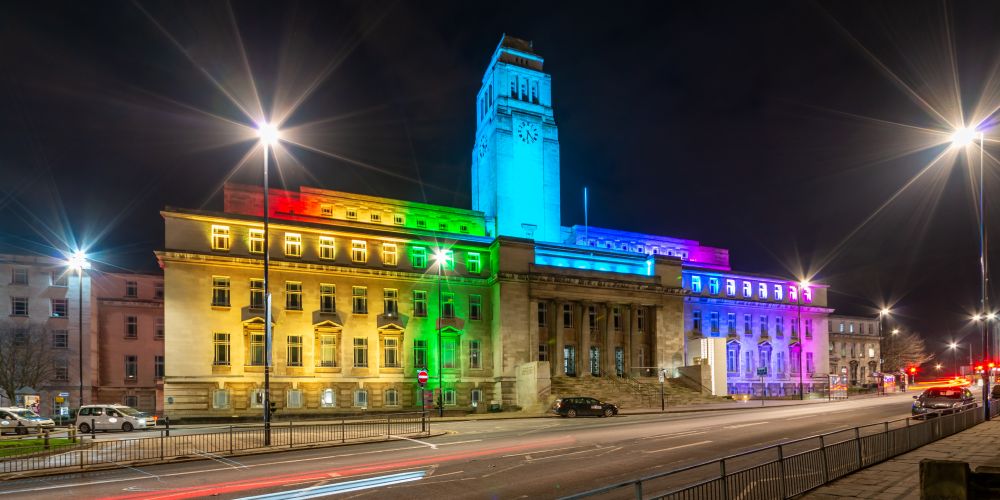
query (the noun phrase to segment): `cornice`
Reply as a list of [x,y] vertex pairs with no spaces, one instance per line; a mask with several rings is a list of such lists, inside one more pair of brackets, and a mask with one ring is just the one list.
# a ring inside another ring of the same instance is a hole
[[522,273],[500,272],[497,276],[497,281],[511,281],[535,284],[555,284],[581,286],[596,288],[612,289],[658,293],[675,296],[682,296],[687,293],[682,287],[667,287],[660,284],[637,282],[633,281],[562,275],[547,273]]

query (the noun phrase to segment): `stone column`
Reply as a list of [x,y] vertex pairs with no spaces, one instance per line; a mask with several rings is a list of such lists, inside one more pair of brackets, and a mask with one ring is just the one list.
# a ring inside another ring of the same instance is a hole
[[565,325],[563,319],[563,309],[565,302],[558,300],[555,304],[555,319],[554,323],[555,329],[555,344],[552,356],[553,363],[555,367],[554,376],[562,377],[565,376],[564,363]]
[[591,377],[590,349],[591,343],[591,336],[590,317],[589,310],[592,304],[587,302],[581,302],[580,307],[580,314],[577,316],[581,318],[578,330],[579,334],[578,347],[583,355],[578,357],[578,359],[582,358],[582,362],[577,365],[584,369],[578,372],[581,377]]
[[[642,336],[638,330],[638,321],[637,320],[639,305],[632,302],[629,307],[630,334],[630,356],[632,360],[632,366],[637,367],[642,365],[641,361],[638,357],[639,348],[642,343]],[[642,374],[635,372],[634,376],[641,376]]]
[[542,341],[537,318],[539,310],[538,306],[539,302],[534,297],[529,297],[529,304],[528,330],[527,341],[528,341],[526,362],[538,361],[538,346]]
[[624,357],[624,373],[627,377],[631,375],[630,371],[634,361],[632,353],[633,348],[632,333],[631,329],[633,325],[631,310],[633,305],[622,305],[620,308],[622,324],[622,330],[623,340],[622,344]]
[[598,304],[598,342],[603,343],[600,364],[601,362],[601,375],[605,377],[613,376],[613,354],[611,312],[611,307],[608,303]]

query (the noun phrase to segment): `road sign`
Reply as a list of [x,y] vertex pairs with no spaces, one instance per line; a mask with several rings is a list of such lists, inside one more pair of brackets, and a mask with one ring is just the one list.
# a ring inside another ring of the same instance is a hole
[[659,372],[658,377],[659,381],[661,384],[665,382],[665,370],[661,369]]
[[757,370],[757,375],[762,377],[767,375],[767,367],[758,367]]
[[419,383],[421,387],[425,385],[428,381],[429,380],[429,376],[427,370],[423,369],[421,369],[418,373],[417,378]]
[[70,393],[68,392],[60,392],[58,395],[61,397],[69,397],[70,395]]

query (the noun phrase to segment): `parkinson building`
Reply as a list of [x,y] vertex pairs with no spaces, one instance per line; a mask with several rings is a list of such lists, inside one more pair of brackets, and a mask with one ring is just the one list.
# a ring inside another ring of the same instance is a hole
[[[790,297],[791,281],[732,273],[727,251],[693,241],[588,227],[560,225],[559,138],[551,100],[551,80],[529,42],[505,36],[492,55],[476,100],[477,131],[472,153],[472,210],[303,187],[296,191],[270,190],[269,255],[273,318],[271,400],[288,413],[408,409],[422,405],[416,375],[423,368],[430,373],[429,389],[438,391],[445,408],[470,409],[489,402],[534,409],[549,402],[553,379],[587,380],[655,377],[662,370],[718,395],[745,390],[744,365],[730,371],[725,362],[733,351],[738,361],[753,352],[752,362],[774,367],[767,377],[777,384],[791,384],[792,365],[813,374],[815,366],[827,367],[825,328],[799,336],[797,328],[779,321],[795,311],[812,326],[825,314],[825,289],[813,285]],[[166,280],[164,410],[174,417],[256,415],[261,411],[264,363],[263,194],[259,187],[227,184],[222,212],[165,208],[165,249],[156,252]],[[769,318],[767,327],[750,334],[717,328],[717,320],[737,313]],[[719,292],[731,280],[753,283],[753,297]],[[768,287],[765,296],[756,295],[757,285]],[[769,357],[758,355],[767,344]]]

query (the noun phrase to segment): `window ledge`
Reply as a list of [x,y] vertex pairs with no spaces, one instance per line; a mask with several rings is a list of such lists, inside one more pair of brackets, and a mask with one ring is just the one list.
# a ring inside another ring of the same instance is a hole
[[127,340],[132,341],[138,340],[138,336],[123,336],[123,340]]
[[212,304],[211,307],[214,310],[230,310],[232,306],[228,305],[222,305]]

